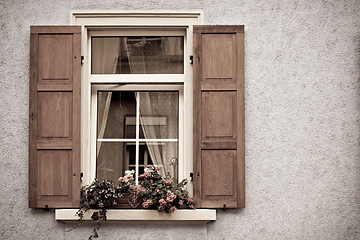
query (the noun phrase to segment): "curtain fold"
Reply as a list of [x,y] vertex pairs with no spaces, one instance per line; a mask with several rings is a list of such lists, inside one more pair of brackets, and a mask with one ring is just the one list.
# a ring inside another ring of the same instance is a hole
[[[178,139],[178,94],[174,92],[139,92],[140,106],[140,120],[141,126],[145,139]],[[155,165],[161,166],[161,175],[168,178],[173,178],[177,182],[177,158],[178,154],[177,150],[178,144],[177,142],[147,142],[147,146],[152,160]],[[152,121],[148,121],[149,117],[153,118]]]
[[[177,110],[175,117],[171,111],[171,107],[178,106],[177,100],[179,96],[176,96],[176,101],[169,98],[172,93],[160,92],[139,92],[140,106],[140,120],[141,126],[145,139],[160,139],[169,138],[169,136],[177,136],[173,138],[178,138],[177,133],[178,125],[177,127],[178,117]],[[154,165],[161,166],[160,174],[165,177],[172,178],[177,181],[177,144],[172,144],[157,142],[146,142],[149,153]],[[149,71],[152,72],[152,70],[147,70],[145,55],[145,47],[146,43],[144,38],[137,43],[133,43],[131,47],[132,51],[128,51],[127,50],[131,74],[142,73]],[[177,54],[174,49],[178,48],[178,38],[162,38],[161,44],[164,50],[169,54]],[[164,117],[166,120],[166,126],[155,126],[147,123],[146,120],[149,116],[154,118],[159,117]],[[168,69],[164,67],[157,69],[157,73],[168,72]],[[169,134],[170,131],[175,131],[175,134]],[[136,52],[136,56],[130,54]],[[173,163],[176,158],[176,164]],[[136,51],[132,49],[136,47]],[[158,127],[160,131],[156,131]]]
[[[92,57],[93,59],[97,59],[96,64],[92,64],[92,73],[116,73],[117,65],[120,52],[120,39],[116,38],[94,38],[92,44],[96,44],[98,48],[93,48]],[[112,98],[112,92],[98,92],[98,105],[97,109],[98,113],[97,123],[98,127],[97,132],[97,138],[99,139],[103,138],[108,120],[109,112],[110,107]],[[97,149],[96,153],[97,161],[97,171],[98,175],[103,176],[108,176],[110,171],[112,173],[114,172],[113,167],[115,159],[108,157],[99,158],[100,151],[102,147],[102,142],[97,142]]]

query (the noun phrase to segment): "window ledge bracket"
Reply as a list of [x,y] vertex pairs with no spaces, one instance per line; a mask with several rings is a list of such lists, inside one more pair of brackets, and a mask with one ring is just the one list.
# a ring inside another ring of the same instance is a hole
[[[107,211],[107,221],[121,221],[129,223],[159,223],[163,224],[165,223],[169,224],[174,223],[186,223],[205,224],[211,221],[216,221],[216,209],[198,209],[194,210],[190,209],[180,209],[170,214],[162,212],[158,212],[157,210],[135,209],[111,209]],[[76,215],[77,209],[55,209],[55,219],[62,221],[76,221],[80,218]],[[91,217],[92,213],[97,210],[89,210],[82,219],[85,220],[92,220]]]

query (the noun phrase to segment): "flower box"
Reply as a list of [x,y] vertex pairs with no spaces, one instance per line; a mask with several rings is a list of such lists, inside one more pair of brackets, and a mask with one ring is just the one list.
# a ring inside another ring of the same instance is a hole
[[[140,209],[142,208],[141,201],[139,203],[136,207],[132,206],[131,205],[129,202],[130,193],[124,193],[123,192],[122,197],[118,198],[116,201],[117,204],[112,207],[112,208],[117,209]],[[133,205],[135,205],[134,203]]]

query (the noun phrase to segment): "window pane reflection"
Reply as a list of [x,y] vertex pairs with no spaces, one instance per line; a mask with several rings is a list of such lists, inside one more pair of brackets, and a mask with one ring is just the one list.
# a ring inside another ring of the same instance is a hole
[[91,70],[92,74],[184,74],[184,37],[180,36],[174,37],[165,37],[150,36],[146,37],[92,37],[92,57]]

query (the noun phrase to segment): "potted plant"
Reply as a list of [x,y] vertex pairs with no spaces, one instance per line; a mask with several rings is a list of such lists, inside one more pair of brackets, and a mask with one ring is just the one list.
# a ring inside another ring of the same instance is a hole
[[[106,222],[106,215],[107,209],[114,208],[128,208],[129,204],[133,208],[155,209],[160,212],[173,213],[176,209],[183,208],[195,209],[195,204],[193,198],[189,197],[188,191],[184,188],[188,181],[185,179],[179,183],[174,183],[173,180],[162,177],[159,172],[161,167],[150,165],[144,170],[144,174],[139,175],[139,184],[136,186],[134,179],[134,170],[129,170],[125,171],[125,176],[118,178],[118,186],[115,186],[111,181],[105,180],[95,180],[89,185],[82,187],[81,192],[81,197],[80,208],[77,212],[81,222],[86,212],[91,209],[95,209],[91,217],[97,224],[92,233],[89,239],[97,238],[101,220]],[[75,229],[75,227],[68,231]]]
[[149,165],[148,168],[145,168],[145,172],[139,176],[139,186],[137,190],[142,199],[142,207],[148,209],[156,209],[161,212],[171,213],[180,208],[188,208],[195,209],[194,200],[190,198],[187,190],[185,190],[185,186],[187,183],[186,179],[179,183],[175,183],[170,179],[166,179],[161,176],[159,172],[160,168],[156,166]]

